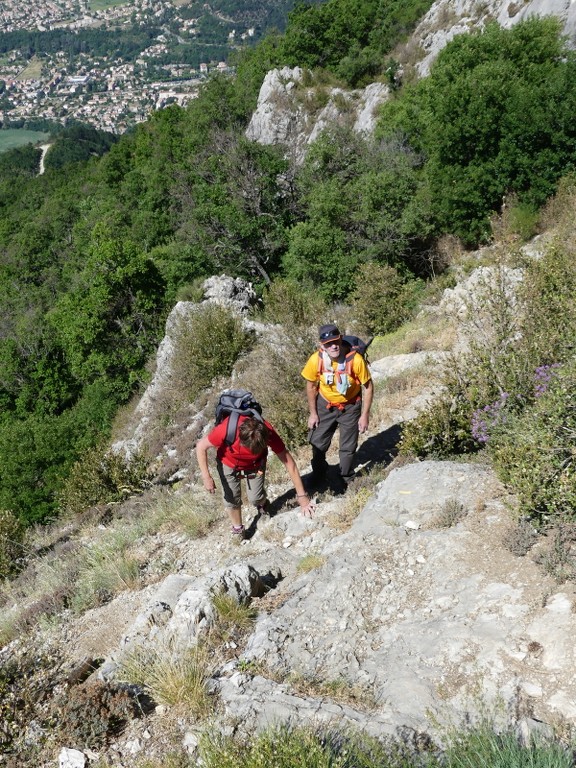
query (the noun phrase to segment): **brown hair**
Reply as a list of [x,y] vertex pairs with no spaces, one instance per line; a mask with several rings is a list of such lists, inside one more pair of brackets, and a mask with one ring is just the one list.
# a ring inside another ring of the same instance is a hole
[[240,443],[252,453],[259,456],[265,452],[267,448],[267,443],[269,435],[269,431],[264,423],[252,417],[248,417],[242,421],[238,431]]

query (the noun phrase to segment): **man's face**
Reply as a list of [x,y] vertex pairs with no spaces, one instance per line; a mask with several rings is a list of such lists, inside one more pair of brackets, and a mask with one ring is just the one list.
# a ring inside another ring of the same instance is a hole
[[336,359],[340,356],[341,343],[341,339],[335,339],[322,344],[323,348],[327,353],[331,359]]

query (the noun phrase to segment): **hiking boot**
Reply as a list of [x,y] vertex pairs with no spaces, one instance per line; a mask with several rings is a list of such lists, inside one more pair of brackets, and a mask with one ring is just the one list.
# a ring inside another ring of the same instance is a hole
[[305,490],[310,493],[316,490],[321,491],[325,489],[327,481],[327,475],[329,468],[326,458],[325,452],[321,451],[312,445],[312,459],[311,463],[312,473],[307,478],[303,478]]
[[311,462],[312,474],[317,480],[322,480],[325,476],[329,466],[326,460],[326,453],[313,446],[312,447],[312,458]]
[[344,476],[339,473],[334,479],[333,487],[333,491],[335,495],[344,495],[346,492],[350,483],[354,478],[348,476]]
[[238,527],[233,525],[231,530],[232,536],[232,542],[234,545],[238,545],[242,543],[246,538],[246,534],[245,529],[243,525]]

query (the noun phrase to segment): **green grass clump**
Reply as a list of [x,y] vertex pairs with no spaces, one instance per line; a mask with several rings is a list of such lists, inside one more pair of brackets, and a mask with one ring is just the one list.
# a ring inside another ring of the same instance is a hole
[[573,764],[573,753],[559,742],[536,740],[527,745],[520,742],[512,730],[499,733],[487,727],[465,730],[453,735],[442,752],[428,739],[423,737],[410,744],[397,740],[380,741],[362,733],[355,733],[344,730],[324,732],[310,728],[293,728],[281,726],[263,732],[246,741],[211,733],[201,740],[200,751],[204,768],[320,768],[570,768]]
[[257,616],[257,612],[253,605],[237,601],[232,595],[225,592],[220,592],[213,596],[212,600],[217,616],[215,630],[215,634],[226,637],[233,633],[246,633],[253,625]]
[[326,561],[326,557],[314,552],[301,557],[297,565],[297,573],[307,573],[311,571],[322,567]]
[[572,750],[566,749],[562,744],[536,739],[527,745],[521,743],[515,733],[509,730],[502,733],[498,733],[488,728],[481,727],[474,730],[466,731],[455,736],[446,751],[441,765],[445,768],[570,768],[574,763]]

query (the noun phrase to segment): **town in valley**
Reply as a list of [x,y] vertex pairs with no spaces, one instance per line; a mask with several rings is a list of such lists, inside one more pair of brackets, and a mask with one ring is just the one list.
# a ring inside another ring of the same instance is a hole
[[229,53],[254,41],[262,30],[257,14],[241,13],[239,21],[200,3],[174,2],[167,0],[131,0],[122,4],[88,2],[84,0],[64,0],[24,3],[19,0],[3,0],[0,4],[0,121],[3,127],[36,126],[41,122],[66,124],[70,120],[82,122],[104,131],[120,134],[147,118],[151,112],[173,103],[184,105],[194,98],[202,81],[213,72],[230,72]]

